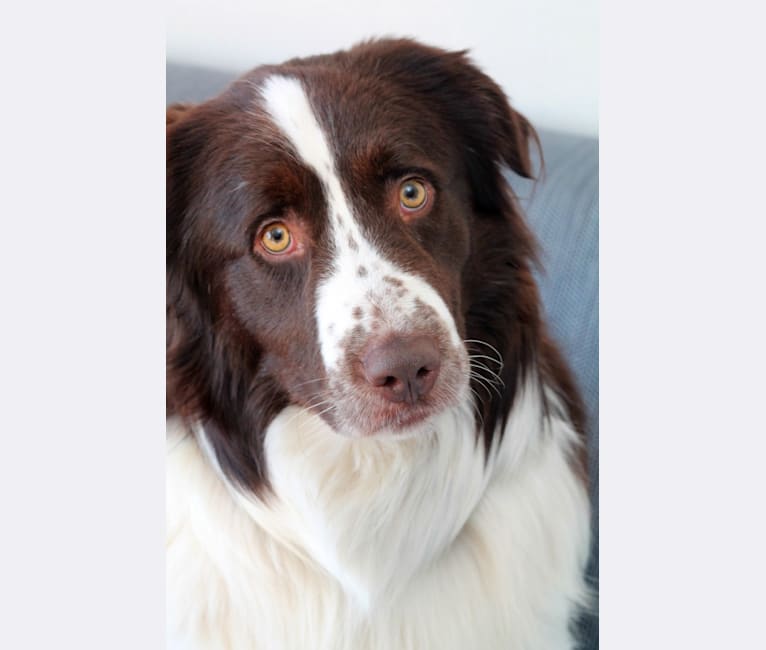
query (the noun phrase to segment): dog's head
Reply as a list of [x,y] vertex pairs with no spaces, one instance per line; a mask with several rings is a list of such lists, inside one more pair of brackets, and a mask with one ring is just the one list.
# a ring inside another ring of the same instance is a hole
[[537,138],[528,122],[510,107],[502,91],[461,53],[451,53],[403,40],[369,42],[346,52],[258,68],[235,82],[219,97],[198,106],[172,106],[168,111],[167,156],[168,406],[172,413],[203,421],[221,465],[233,479],[254,489],[268,482],[263,461],[263,437],[270,421],[289,404],[317,412],[340,435],[416,434],[443,410],[464,405],[475,407],[477,427],[488,449],[511,405],[517,385],[536,357],[541,341],[538,298],[530,270],[534,246],[501,174],[501,164],[528,178],[532,173],[528,145]]

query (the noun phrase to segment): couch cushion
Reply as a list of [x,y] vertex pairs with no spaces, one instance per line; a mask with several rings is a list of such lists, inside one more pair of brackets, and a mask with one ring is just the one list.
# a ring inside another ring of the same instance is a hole
[[[540,134],[545,164],[544,172],[537,183],[508,172],[507,176],[539,241],[542,267],[537,276],[547,320],[552,336],[560,345],[576,376],[586,404],[588,419],[588,445],[594,537],[588,571],[588,579],[596,595],[598,591],[598,442],[599,438],[598,375],[598,139],[541,130]],[[598,619],[595,613],[583,617],[579,623],[582,648],[598,648]]]

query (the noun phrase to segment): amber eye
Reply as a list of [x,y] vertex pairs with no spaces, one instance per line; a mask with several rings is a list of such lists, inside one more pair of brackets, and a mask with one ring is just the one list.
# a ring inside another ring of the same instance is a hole
[[262,232],[260,238],[262,245],[269,253],[276,254],[284,253],[289,247],[291,243],[291,238],[290,231],[284,223],[280,222],[275,222],[266,227]]
[[427,190],[425,184],[421,181],[417,179],[408,179],[401,184],[399,191],[399,195],[401,206],[408,210],[416,210],[422,208],[426,203],[428,196]]

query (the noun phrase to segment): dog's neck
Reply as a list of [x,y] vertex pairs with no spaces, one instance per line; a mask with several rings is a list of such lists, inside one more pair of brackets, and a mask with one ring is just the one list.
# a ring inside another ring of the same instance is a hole
[[[430,422],[430,431],[403,440],[392,437],[349,438],[336,434],[322,419],[295,406],[284,410],[270,425],[266,438],[266,456],[273,491],[259,498],[233,486],[221,475],[240,506],[275,539],[333,575],[363,610],[390,602],[420,568],[426,566],[449,547],[464,527],[493,477],[497,465],[519,462],[541,429],[542,405],[540,394],[528,385],[518,396],[506,429],[502,451],[494,447],[486,458],[482,444],[477,441],[475,418],[470,406],[465,404],[442,413]],[[197,427],[197,437],[210,462],[216,463],[201,427]]]

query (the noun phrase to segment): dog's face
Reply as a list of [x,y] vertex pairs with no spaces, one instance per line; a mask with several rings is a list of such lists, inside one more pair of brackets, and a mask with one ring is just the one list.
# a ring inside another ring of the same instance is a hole
[[500,89],[458,53],[447,53],[405,41],[379,41],[343,53],[256,69],[215,99],[196,107],[172,106],[168,113],[168,261],[169,407],[175,412],[205,421],[221,463],[235,479],[255,487],[266,479],[261,452],[263,433],[274,415],[290,403],[315,411],[341,436],[416,435],[441,411],[467,404],[475,409],[488,443],[512,398],[517,379],[535,352],[539,326],[536,292],[528,269],[533,246],[508,194],[497,165],[503,163],[529,177],[528,123],[509,107]]

